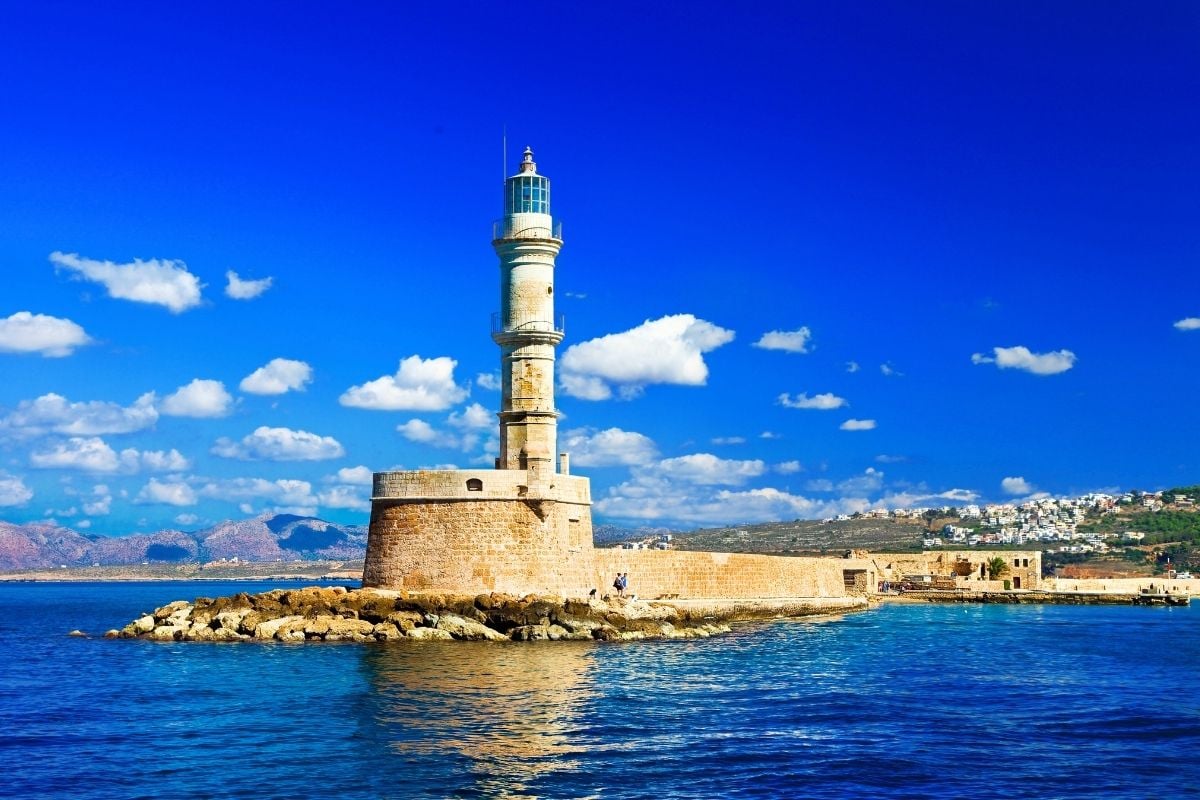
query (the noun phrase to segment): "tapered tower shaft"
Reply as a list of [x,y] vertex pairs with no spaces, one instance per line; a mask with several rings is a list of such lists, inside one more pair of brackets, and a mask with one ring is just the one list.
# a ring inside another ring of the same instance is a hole
[[519,172],[504,182],[504,216],[495,226],[493,246],[499,258],[501,309],[493,323],[492,337],[501,349],[502,403],[499,414],[500,440],[499,469],[524,469],[547,479],[555,470],[557,412],[554,400],[554,373],[555,349],[563,337],[562,324],[556,324],[554,313],[554,262],[562,245],[561,232],[550,214],[550,179],[538,174],[531,149],[526,148]]

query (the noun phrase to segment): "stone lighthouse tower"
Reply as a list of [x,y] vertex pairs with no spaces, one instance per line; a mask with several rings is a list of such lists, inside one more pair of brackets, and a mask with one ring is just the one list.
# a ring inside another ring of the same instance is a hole
[[493,226],[492,245],[499,257],[500,311],[493,316],[491,335],[501,351],[502,389],[499,416],[500,450],[494,469],[388,471],[374,474],[371,519],[363,581],[365,587],[462,594],[496,591],[521,595],[536,592],[578,597],[597,585],[592,541],[590,483],[586,477],[570,475],[566,453],[556,469],[558,415],[554,400],[555,347],[563,340],[563,328],[554,319],[554,263],[563,241],[550,212],[550,181],[538,173],[531,149],[526,149],[518,172],[504,181],[503,217]]
[[554,406],[554,372],[555,348],[563,339],[563,328],[554,321],[554,270],[556,257],[562,245],[561,234],[550,213],[550,179],[538,174],[531,149],[525,149],[519,172],[505,181],[503,218],[495,225],[493,246],[500,260],[500,310],[493,320],[492,338],[501,348],[502,399],[500,413],[500,451],[497,468],[528,470],[532,483],[543,483],[555,469],[557,412]]

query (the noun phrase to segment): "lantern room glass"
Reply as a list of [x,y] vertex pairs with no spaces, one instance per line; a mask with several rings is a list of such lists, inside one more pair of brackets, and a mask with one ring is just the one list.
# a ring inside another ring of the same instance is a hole
[[519,175],[508,179],[506,183],[505,200],[505,214],[524,213],[549,213],[549,180],[545,177],[534,175]]

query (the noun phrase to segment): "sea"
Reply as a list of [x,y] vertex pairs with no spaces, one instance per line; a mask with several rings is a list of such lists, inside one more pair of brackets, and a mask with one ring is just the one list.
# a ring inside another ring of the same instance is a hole
[[0,583],[0,798],[838,798],[1200,798],[1200,608],[904,604],[839,616],[737,626],[732,634],[705,640],[632,642],[219,644],[105,640],[101,634],[171,600],[300,585],[286,582],[188,583]]

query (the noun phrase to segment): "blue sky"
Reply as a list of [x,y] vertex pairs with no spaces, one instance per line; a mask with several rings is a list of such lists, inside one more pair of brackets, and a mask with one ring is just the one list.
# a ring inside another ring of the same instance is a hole
[[1179,485],[1200,480],[1196,399],[1200,394],[1200,49],[1200,11],[1193,3],[758,4],[735,14],[727,4],[637,4],[347,8],[295,2],[199,11],[169,4],[44,3],[0,6],[0,432],[0,519],[48,520],[103,534],[193,526],[279,509],[363,522],[369,470],[489,462],[499,353],[487,334],[499,291],[489,226],[501,212],[502,131],[507,129],[509,172],[527,144],[553,183],[553,213],[565,223],[555,296],[566,320],[560,434],[578,472],[591,475],[598,521],[689,526],[827,515],[842,510]]

